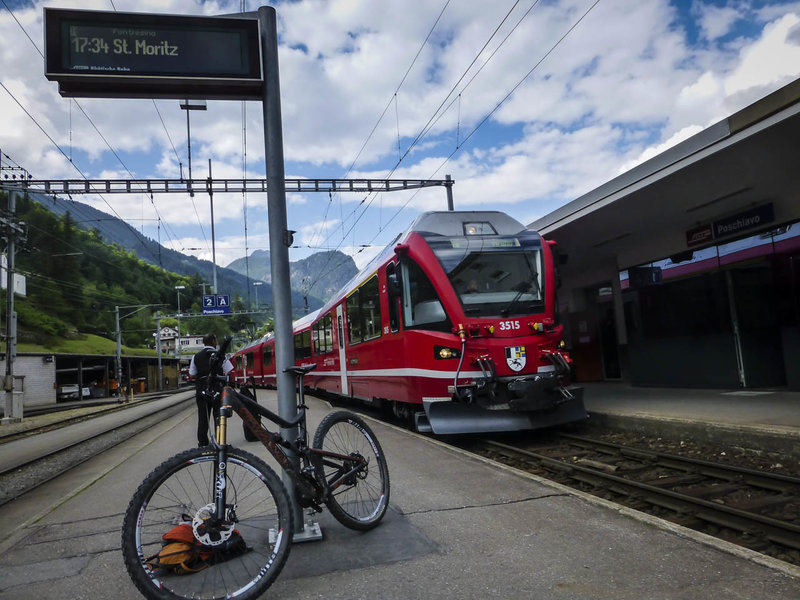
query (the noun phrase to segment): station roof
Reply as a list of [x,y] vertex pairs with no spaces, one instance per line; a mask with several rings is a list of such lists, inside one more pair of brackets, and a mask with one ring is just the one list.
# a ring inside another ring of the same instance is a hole
[[800,79],[795,81],[532,223],[529,227],[556,241],[562,253],[567,254],[569,270],[578,265],[582,272],[614,262],[619,269],[662,258],[688,248],[687,233],[692,229],[770,202],[775,210],[771,228],[800,219],[800,166]]

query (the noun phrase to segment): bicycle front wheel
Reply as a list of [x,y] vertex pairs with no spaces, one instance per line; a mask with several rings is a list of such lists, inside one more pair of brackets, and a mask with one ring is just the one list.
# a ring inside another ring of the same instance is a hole
[[[183,452],[165,461],[146,478],[135,493],[125,513],[122,531],[122,549],[126,567],[137,588],[148,598],[154,600],[191,598],[208,600],[234,597],[246,599],[259,597],[279,574],[289,554],[293,528],[292,513],[285,488],[276,473],[255,455],[233,448],[229,449],[224,479],[227,495],[225,521],[219,524],[214,523],[215,534],[203,540],[202,553],[189,570],[179,573],[152,560],[162,549],[162,536],[180,523],[194,523],[196,540],[198,535],[197,522],[204,527],[213,513],[216,453],[212,450],[198,448]],[[237,552],[229,552],[226,545],[234,534],[239,548]],[[238,540],[239,535],[246,546],[244,552]]]
[[376,526],[385,515],[389,499],[389,474],[386,459],[374,433],[360,417],[346,411],[338,411],[327,415],[320,424],[314,436],[313,448],[339,456],[322,456],[317,467],[317,475],[327,481],[332,489],[326,503],[332,515],[342,524],[352,529],[367,530]]

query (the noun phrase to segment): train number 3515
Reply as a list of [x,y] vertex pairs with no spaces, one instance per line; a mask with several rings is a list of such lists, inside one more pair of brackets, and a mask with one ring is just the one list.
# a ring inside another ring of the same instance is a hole
[[511,320],[507,321],[501,321],[499,324],[499,328],[501,331],[516,330],[522,329],[521,328],[520,322],[515,320]]

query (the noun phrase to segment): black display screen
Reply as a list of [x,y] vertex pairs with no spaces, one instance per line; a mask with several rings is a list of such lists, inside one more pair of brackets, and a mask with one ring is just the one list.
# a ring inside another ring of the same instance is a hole
[[[84,86],[99,86],[105,81],[116,95],[127,90],[156,90],[161,82],[170,93],[177,93],[182,79],[196,95],[206,85],[215,92],[224,92],[220,82],[228,81],[235,85],[262,81],[259,29],[258,21],[253,19],[51,9],[45,9],[45,76],[68,89],[80,89]],[[243,91],[234,89],[235,96]]]
[[177,76],[234,77],[249,78],[255,76],[250,67],[246,31],[222,29],[215,27],[196,27],[126,26],[122,24],[104,25],[86,25],[79,21],[63,20],[61,24],[61,67],[65,73],[108,74],[138,76],[166,75]]

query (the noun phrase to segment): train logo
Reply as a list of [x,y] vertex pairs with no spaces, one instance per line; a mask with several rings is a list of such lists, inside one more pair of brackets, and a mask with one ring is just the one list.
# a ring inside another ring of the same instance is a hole
[[516,372],[520,372],[525,368],[526,362],[526,352],[524,346],[505,347],[506,362],[510,369]]

